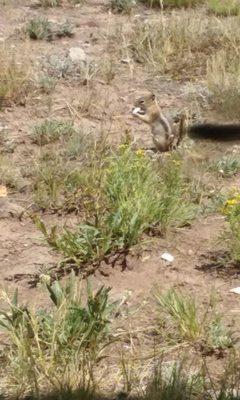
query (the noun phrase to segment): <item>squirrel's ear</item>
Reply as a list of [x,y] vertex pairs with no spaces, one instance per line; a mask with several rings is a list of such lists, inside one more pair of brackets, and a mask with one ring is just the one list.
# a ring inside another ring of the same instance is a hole
[[151,95],[151,99],[154,100],[155,100],[155,94],[152,93]]

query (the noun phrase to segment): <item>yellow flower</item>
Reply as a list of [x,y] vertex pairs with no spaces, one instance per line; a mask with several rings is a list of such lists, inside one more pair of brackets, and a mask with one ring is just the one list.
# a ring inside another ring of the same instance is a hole
[[138,156],[144,156],[145,154],[145,153],[144,149],[139,149],[134,153]]
[[126,149],[130,146],[127,144],[120,144],[119,147],[120,151],[122,149]]
[[181,161],[179,160],[173,160],[173,162],[175,165],[180,166],[181,165]]
[[227,200],[226,204],[227,206],[231,206],[237,204],[237,202],[238,202],[236,198],[231,199]]

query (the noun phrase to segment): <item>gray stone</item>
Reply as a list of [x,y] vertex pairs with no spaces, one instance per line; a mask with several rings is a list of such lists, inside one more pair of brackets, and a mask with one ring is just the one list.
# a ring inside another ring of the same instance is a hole
[[85,51],[80,47],[71,47],[69,51],[69,57],[73,63],[85,63],[87,61],[87,57]]

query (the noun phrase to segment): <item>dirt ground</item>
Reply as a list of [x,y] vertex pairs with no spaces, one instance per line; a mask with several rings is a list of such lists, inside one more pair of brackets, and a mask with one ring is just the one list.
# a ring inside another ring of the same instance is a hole
[[[143,245],[144,250],[138,254],[133,250],[127,258],[127,267],[123,270],[121,265],[102,265],[92,276],[92,280],[96,286],[104,284],[112,287],[112,296],[119,299],[127,292],[131,293],[130,297],[132,304],[140,303],[149,296],[154,285],[158,285],[162,290],[172,287],[183,287],[193,294],[202,304],[207,303],[213,289],[219,294],[220,300],[219,307],[228,321],[233,320],[236,326],[240,320],[240,296],[228,292],[232,288],[240,285],[240,277],[236,271],[218,272],[214,265],[214,260],[205,271],[197,268],[203,264],[203,260],[210,260],[209,252],[222,250],[216,242],[218,235],[224,224],[222,215],[212,214],[197,220],[189,227],[182,228],[164,238],[156,238]],[[164,76],[152,78],[139,67],[131,71],[131,66],[119,57],[116,61],[116,76],[109,85],[99,79],[94,82],[95,103],[87,114],[76,112],[76,103],[80,102],[88,96],[87,87],[70,80],[59,80],[49,105],[49,97],[34,92],[27,98],[25,106],[14,106],[2,110],[0,116],[1,125],[7,126],[9,139],[14,145],[14,151],[11,156],[13,164],[19,167],[26,166],[27,160],[32,159],[38,150],[32,146],[29,140],[29,127],[47,117],[74,117],[76,124],[84,124],[97,133],[107,128],[112,141],[118,143],[122,133],[127,130],[131,131],[135,139],[146,145],[151,144],[148,128],[133,120],[129,112],[134,96],[146,88],[154,89],[160,97],[165,109],[179,109],[188,103],[185,94],[188,82],[183,80],[174,82]],[[107,32],[119,23],[128,24],[128,16],[109,14],[104,1],[90,1],[78,7],[40,9],[31,7],[28,1],[23,1],[14,6],[6,5],[0,11],[0,41],[8,40],[12,47],[23,45],[35,61],[40,60],[46,55],[63,53],[72,47],[81,46],[89,59],[102,60],[105,49],[113,43],[108,43]],[[27,181],[23,181],[23,190],[8,193],[8,199],[0,199],[0,287],[10,289],[19,288],[21,302],[32,304],[41,305],[46,301],[44,293],[38,288],[31,288],[24,274],[33,274],[60,261],[60,256],[44,244],[40,233],[30,219],[25,215],[21,216],[17,213],[10,214],[6,212],[9,202],[24,208],[30,207],[29,194],[24,188]],[[67,18],[74,26],[75,35],[71,38],[64,38],[52,42],[34,41],[23,43],[16,33],[30,17],[42,14],[55,22],[62,22]],[[218,153],[231,152],[236,143],[225,144],[208,142],[196,147],[199,152],[207,150],[211,157]],[[166,250],[174,256],[174,262],[168,263],[160,257]],[[146,18],[157,11],[152,11],[139,7],[136,11],[136,15],[140,13]],[[59,216],[44,214],[44,221],[50,225]],[[226,187],[240,184],[238,176],[234,181],[228,180],[223,183]],[[59,220],[63,221],[64,217],[60,215]]]

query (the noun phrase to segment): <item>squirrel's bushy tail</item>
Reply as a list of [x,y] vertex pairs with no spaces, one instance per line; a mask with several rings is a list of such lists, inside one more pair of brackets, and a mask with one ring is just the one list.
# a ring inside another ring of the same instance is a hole
[[221,125],[208,123],[203,123],[201,124],[195,124],[188,127],[188,135],[190,138],[209,139],[223,141],[229,141],[240,140],[240,124],[225,124]]

